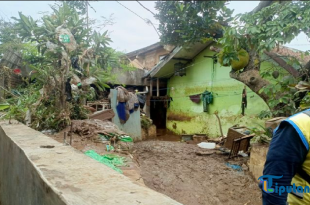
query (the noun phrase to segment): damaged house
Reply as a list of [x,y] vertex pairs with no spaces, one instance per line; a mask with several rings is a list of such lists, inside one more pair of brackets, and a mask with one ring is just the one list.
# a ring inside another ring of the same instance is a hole
[[[162,122],[159,128],[166,128],[177,134],[206,134],[212,137],[220,136],[220,130],[218,121],[215,112],[217,113],[221,120],[222,127],[225,135],[229,128],[237,124],[250,127],[264,123],[257,116],[263,111],[269,111],[269,107],[258,95],[238,81],[229,77],[231,67],[227,67],[221,66],[215,52],[210,50],[210,46],[216,44],[214,42],[198,43],[187,48],[183,47],[176,47],[168,54],[160,59],[157,65],[152,68],[144,77],[145,81],[150,87],[150,114],[151,118],[154,122],[158,121]],[[266,60],[261,63],[261,71],[266,71],[270,68],[279,66],[278,61],[271,56],[265,56]],[[273,52],[276,56],[282,53],[290,53],[290,55],[300,55],[297,52],[285,47],[281,47],[281,49]],[[244,108],[241,107],[244,102]]]

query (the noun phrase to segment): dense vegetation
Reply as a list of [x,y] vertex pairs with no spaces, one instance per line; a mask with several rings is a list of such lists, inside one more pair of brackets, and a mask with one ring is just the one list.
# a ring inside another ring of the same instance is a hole
[[[279,49],[281,45],[291,42],[296,36],[303,32],[310,38],[309,22],[310,24],[310,2],[306,1],[262,1],[253,11],[233,17],[231,10],[227,8],[228,2],[220,1],[159,1],[155,3],[158,13],[154,16],[159,20],[160,24],[158,29],[161,34],[161,41],[166,44],[185,46],[197,42],[206,42],[212,40],[221,44],[222,48],[211,47],[211,49],[217,53],[220,63],[224,66],[230,66],[233,68],[229,76],[245,84],[256,93],[268,104],[273,115],[289,115],[296,112],[300,109],[304,109],[310,106],[310,95],[308,91],[310,90],[309,78],[310,72],[310,62],[305,64],[300,59],[290,56],[282,56],[274,55],[272,49]],[[271,58],[276,61],[279,65],[269,69],[268,71],[261,71],[261,62]],[[300,54],[301,56],[310,54],[306,52]],[[301,93],[294,94],[298,91],[303,91]]]
[[2,54],[7,48],[15,51],[13,52],[21,52],[25,66],[29,68],[31,72],[28,78],[24,78],[24,83],[18,90],[7,90],[6,97],[7,95],[6,104],[3,108],[10,107],[5,118],[14,118],[23,122],[31,120],[30,125],[36,129],[48,129],[46,128],[60,129],[68,125],[71,119],[86,117],[85,100],[93,100],[96,92],[92,87],[96,87],[97,91],[101,91],[108,87],[107,82],[111,83],[115,82],[116,77],[111,74],[112,67],[123,67],[125,70],[129,68],[124,60],[121,59],[122,53],[116,51],[109,46],[111,40],[108,35],[108,31],[101,33],[97,32],[93,27],[95,21],[90,21],[86,15],[86,11],[87,3],[74,2],[58,2],[51,6],[52,14],[44,15],[39,20],[35,20],[30,16],[26,16],[19,12],[19,18],[14,18],[13,22],[0,21],[0,39],[1,43],[0,50]]

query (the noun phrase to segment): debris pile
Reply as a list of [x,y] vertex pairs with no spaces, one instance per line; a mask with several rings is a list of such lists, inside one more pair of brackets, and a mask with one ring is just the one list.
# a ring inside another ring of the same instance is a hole
[[78,120],[72,121],[72,127],[71,132],[75,133],[83,137],[88,138],[95,142],[107,143],[108,144],[107,151],[110,151],[110,148],[113,148],[114,151],[125,153],[130,152],[132,151],[133,143],[133,139],[124,132],[120,130],[119,129],[115,124],[109,121],[104,121],[96,119],[90,119],[86,120]]
[[89,138],[97,137],[98,139],[98,134],[101,134],[106,135],[112,137],[116,135],[114,134],[121,135],[125,135],[127,134],[121,131],[120,131],[118,127],[113,123],[109,121],[104,121],[96,119],[90,119],[86,120],[76,120],[72,121],[72,129],[71,131],[84,137]]
[[143,129],[147,129],[151,126],[153,125],[153,121],[148,117],[146,115],[142,115],[141,113],[140,117],[141,121],[141,126]]

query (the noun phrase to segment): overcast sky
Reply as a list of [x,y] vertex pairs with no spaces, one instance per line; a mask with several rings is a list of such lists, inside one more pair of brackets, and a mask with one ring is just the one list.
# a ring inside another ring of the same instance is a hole
[[[157,27],[159,22],[155,20],[151,13],[142,7],[135,1],[119,1],[119,3],[115,1],[95,1],[90,3],[95,10],[90,9],[89,12],[90,18],[101,20],[103,16],[108,17],[113,14],[115,23],[111,26],[102,29],[101,32],[108,30],[113,41],[114,42],[110,45],[120,51],[129,52],[150,45],[159,41],[159,38],[156,32],[152,26],[145,23],[140,17],[151,20]],[[26,15],[31,15],[34,19],[38,19],[42,15],[40,12],[51,11],[49,4],[53,4],[55,1],[0,1],[0,16],[7,19],[13,16],[17,17],[19,11]],[[257,7],[259,1],[230,1],[228,7],[235,10],[234,14],[247,12],[252,10],[256,5]],[[310,43],[306,36],[301,34],[287,46],[304,51],[306,50],[310,50]],[[143,5],[155,13],[155,1],[140,1]],[[120,2],[123,6],[119,4]]]

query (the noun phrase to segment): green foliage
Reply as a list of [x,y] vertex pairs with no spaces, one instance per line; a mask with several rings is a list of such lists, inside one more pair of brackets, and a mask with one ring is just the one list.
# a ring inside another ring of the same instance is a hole
[[87,6],[88,2],[86,1],[63,1],[65,2],[72,8],[77,11],[77,12],[79,15],[83,15],[86,14],[87,8]]
[[289,116],[295,113],[296,111],[295,105],[295,101],[299,99],[293,99],[294,94],[297,90],[292,86],[296,85],[298,81],[291,76],[283,76],[285,77],[275,80],[275,83],[265,86],[264,88],[260,90],[260,93],[263,92],[270,97],[269,101],[267,102],[271,110],[273,116]]
[[2,118],[5,119],[9,119],[13,118],[21,122],[25,123],[25,119],[27,111],[30,110],[31,116],[31,127],[38,130],[51,129],[60,130],[64,128],[68,124],[70,119],[66,117],[60,112],[57,109],[53,104],[55,104],[55,98],[53,97],[43,98],[40,92],[42,89],[42,85],[38,84],[29,84],[29,85],[17,88],[13,94],[12,92],[11,98],[5,99],[10,106],[9,110],[6,113]]
[[39,98],[40,97],[39,88],[37,85],[30,85],[26,88],[18,88],[14,93],[11,93],[10,98],[6,99],[6,103],[10,105],[9,109],[3,117],[1,118],[8,119],[14,118],[19,121],[24,122],[27,110],[32,107],[32,106]]
[[303,98],[301,102],[300,107],[301,110],[308,109],[310,108],[310,92],[308,92],[304,98]]
[[19,49],[21,41],[18,39],[16,30],[15,26],[16,26],[14,23],[3,20],[5,19],[0,19],[0,58],[6,50],[11,49]]
[[[75,70],[71,67],[70,58],[78,56],[80,67],[86,69],[81,72],[85,74],[79,79],[82,81],[87,78],[96,78],[95,84],[102,90],[108,87],[107,82],[114,82],[116,77],[111,74],[112,67],[120,67],[127,64],[121,60],[121,54],[108,46],[111,40],[106,32],[100,33],[93,31],[92,23],[88,24],[86,19],[83,15],[83,5],[79,2],[63,2],[59,5],[56,4],[52,6],[53,13],[50,15],[43,15],[40,20],[35,20],[30,16],[26,16],[19,12],[19,18],[15,18],[14,29],[18,35],[14,37],[18,39],[20,43],[20,49],[25,64],[32,70],[30,80],[36,79],[35,86],[29,84],[18,92],[22,93],[18,96],[14,95],[6,101],[11,105],[5,118],[14,118],[24,123],[27,110],[31,111],[32,122],[31,126],[36,129],[54,129],[58,130],[63,128],[70,123],[70,117],[74,119],[85,118],[87,113],[83,105],[74,101],[71,103],[66,102],[65,95],[65,83],[67,79],[73,76]],[[64,43],[59,41],[56,31],[59,27],[69,30],[73,36],[76,42],[76,49],[72,51],[68,49]],[[83,98],[94,99],[94,90],[87,86],[83,86],[82,91],[78,93],[80,99]]]
[[255,134],[255,137],[250,141],[253,143],[260,143],[264,144],[266,143],[270,143],[271,140],[273,135],[272,130],[273,129],[266,128],[258,124],[257,123],[258,128],[256,127],[250,129],[251,133]]
[[151,119],[146,116],[141,116],[141,126],[142,128],[147,130],[147,129],[151,128],[150,127],[153,123]]
[[225,5],[225,1],[157,1],[155,7],[159,12],[155,17],[159,20],[160,24],[158,29],[161,34],[161,42],[167,44],[178,45],[182,45],[190,43],[194,43],[200,41],[204,42],[212,38],[221,36],[222,32],[222,25],[228,25],[227,22],[229,22],[232,11],[228,9]]
[[1,103],[3,104],[0,104],[0,111],[5,110],[9,108],[10,108],[10,104],[4,103],[6,104]]
[[263,110],[256,116],[260,119],[264,119],[272,117],[272,113],[268,110]]
[[302,110],[310,108],[310,83],[308,82],[307,82],[302,81],[297,84],[299,85],[296,85],[296,87],[299,91],[295,94],[297,94],[301,92],[306,92],[306,94],[304,98],[302,100],[300,105],[300,109]]
[[310,22],[310,2],[306,1],[291,1],[279,3],[276,2],[269,6],[264,8],[258,12],[254,13],[249,12],[249,13],[237,15],[231,23],[229,27],[224,28],[224,34],[222,38],[220,38],[218,42],[224,45],[224,58],[230,60],[233,53],[240,48],[250,49],[262,54],[263,51],[269,51],[279,45],[283,45],[289,43],[298,35],[303,32],[308,36],[310,36],[308,23]]
[[70,109],[71,112],[70,119],[74,120],[83,119],[87,119],[88,117],[88,110],[84,107],[77,104],[73,104],[71,108]]

